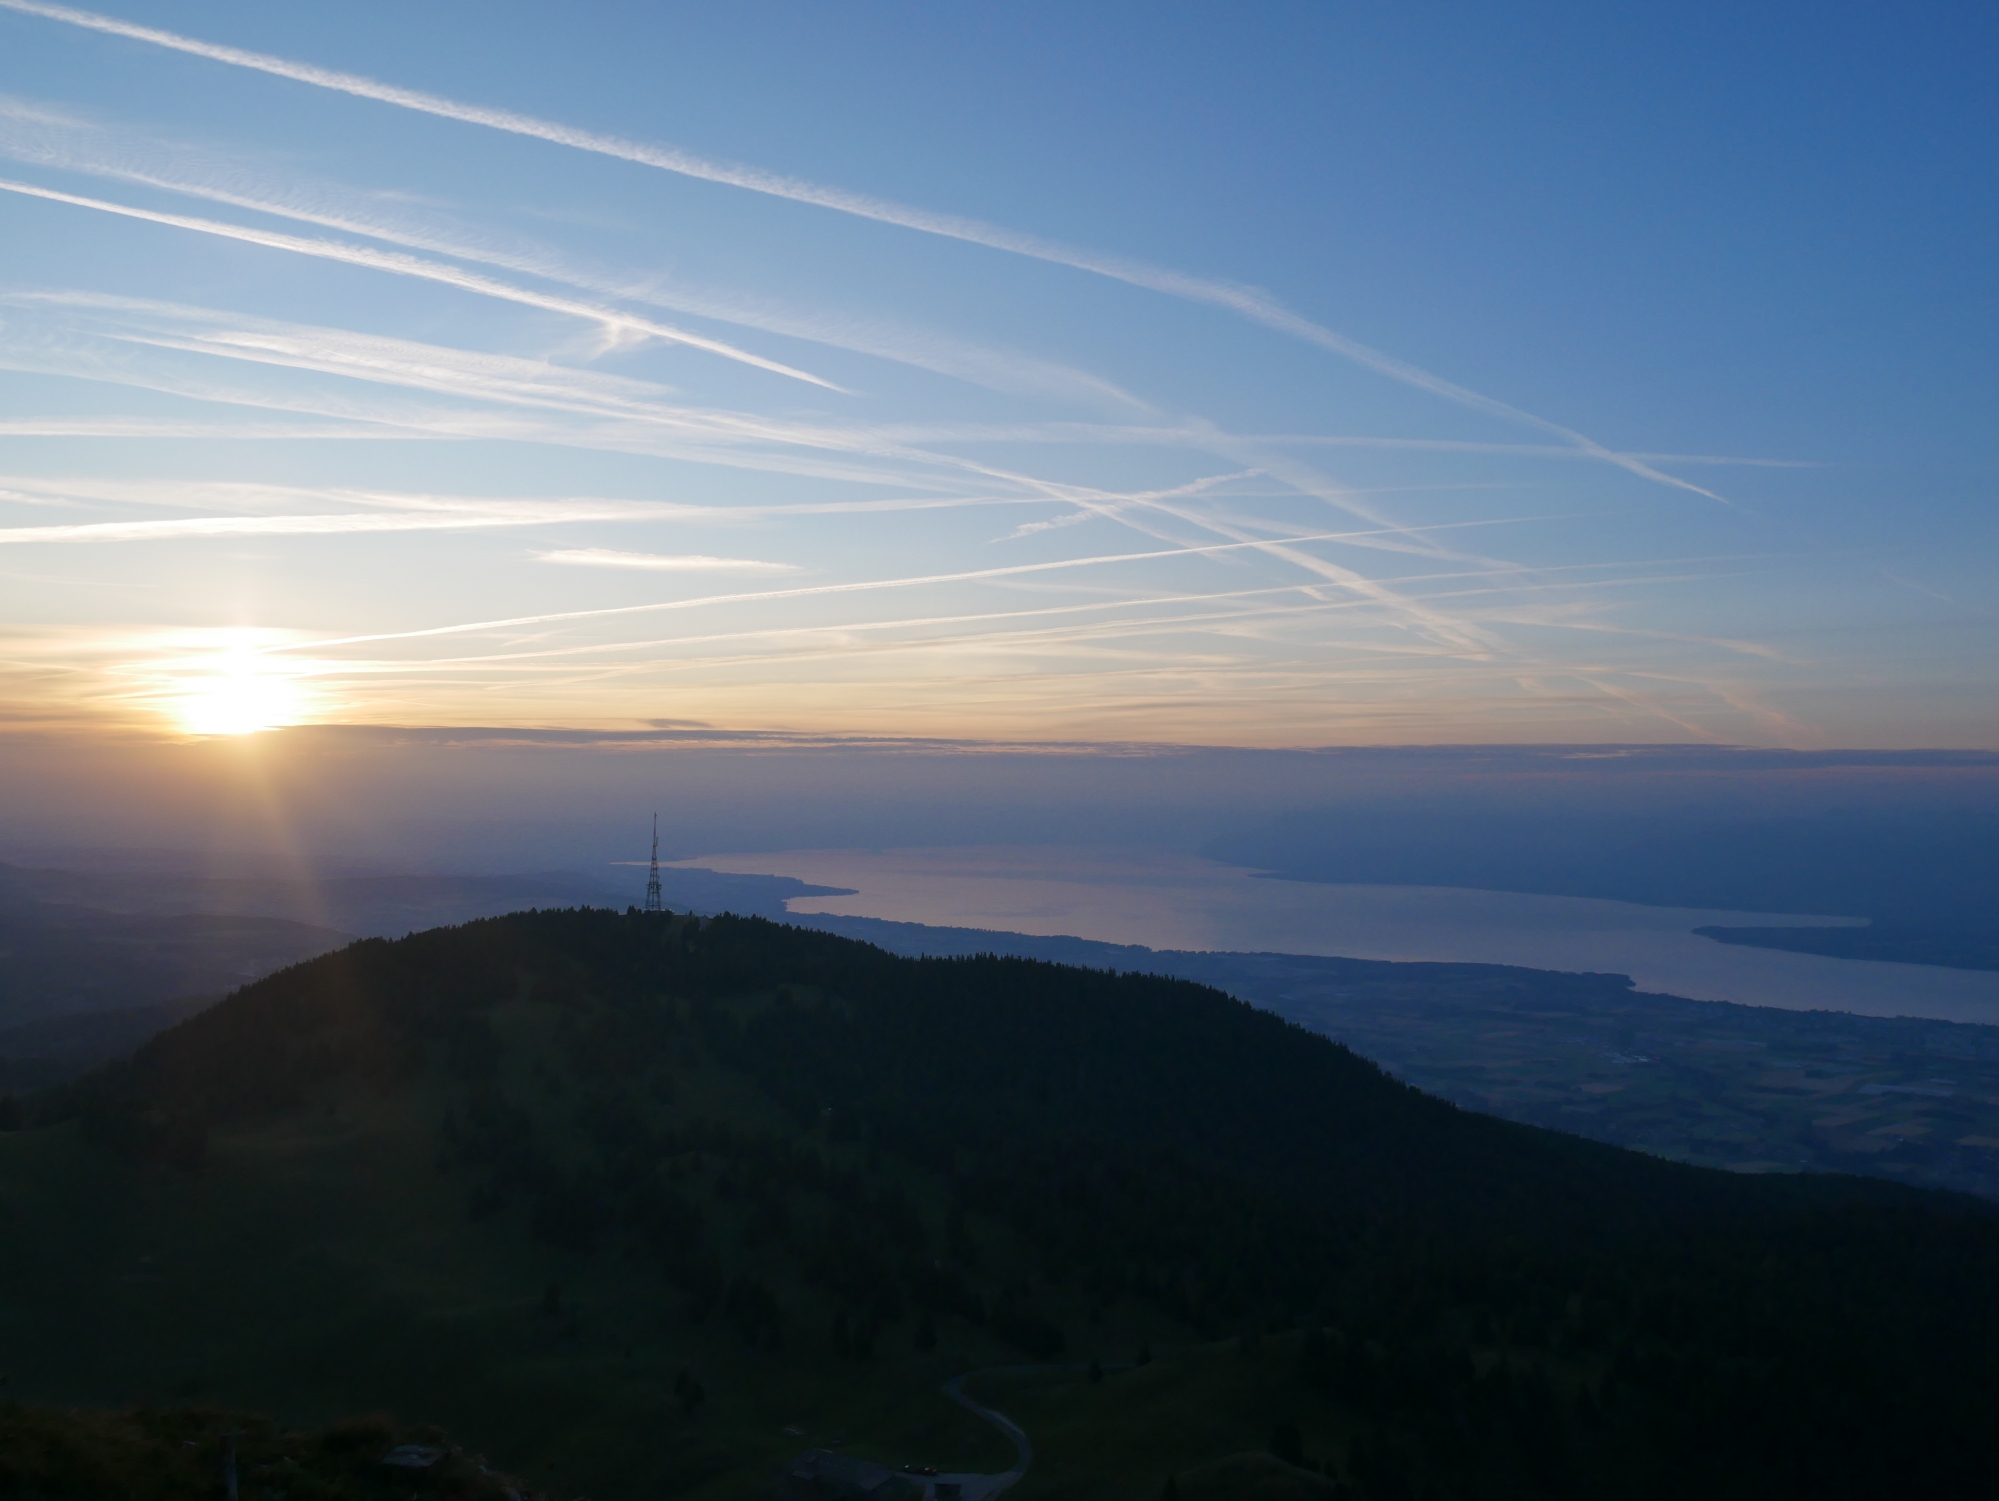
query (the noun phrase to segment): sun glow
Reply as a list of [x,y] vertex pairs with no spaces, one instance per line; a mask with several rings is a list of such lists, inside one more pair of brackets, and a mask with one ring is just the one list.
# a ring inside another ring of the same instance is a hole
[[204,661],[190,663],[170,703],[174,714],[187,732],[205,736],[240,736],[294,724],[306,713],[306,694],[295,676],[268,656],[240,642]]

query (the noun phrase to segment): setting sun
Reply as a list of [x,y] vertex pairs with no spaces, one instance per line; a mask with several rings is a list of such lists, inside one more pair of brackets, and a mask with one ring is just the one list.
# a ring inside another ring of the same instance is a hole
[[294,724],[302,713],[304,696],[296,680],[260,653],[238,646],[185,679],[182,690],[173,701],[173,711],[187,732],[208,736],[238,736]]

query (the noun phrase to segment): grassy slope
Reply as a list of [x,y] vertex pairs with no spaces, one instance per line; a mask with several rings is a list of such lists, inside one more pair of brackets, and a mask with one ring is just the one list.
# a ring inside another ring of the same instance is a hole
[[[869,1363],[836,1360],[825,1335],[835,1308],[787,1278],[778,1259],[739,1249],[731,1264],[764,1268],[797,1325],[777,1354],[754,1349],[722,1321],[689,1322],[685,1300],[650,1265],[606,1249],[582,1256],[533,1239],[516,1213],[469,1219],[467,1174],[439,1162],[438,1125],[465,1090],[434,1073],[387,1092],[340,1086],[277,1118],[215,1132],[201,1173],[134,1164],[83,1141],[74,1123],[0,1137],[0,1342],[17,1397],[65,1404],[217,1400],[312,1424],[377,1407],[435,1422],[538,1481],[605,1497],[694,1484],[697,1494],[728,1495],[806,1444],[846,1437],[855,1452],[952,1468],[1005,1469],[1013,1455],[999,1435],[941,1396],[940,1383],[966,1369],[1024,1358],[982,1329],[944,1319],[935,1351],[916,1352],[913,1316],[886,1328]],[[518,1001],[501,1009],[502,1088],[535,1105],[545,1143],[562,1143],[564,1108],[583,1086],[549,1062],[555,1007]],[[778,1130],[776,1110],[725,1072],[700,1059],[678,1073],[676,1112]],[[1057,1310],[1108,1359],[1125,1358],[1143,1342],[1174,1343],[1172,1323],[1135,1310],[1093,1327],[1081,1308]],[[690,1418],[674,1399],[674,1380],[692,1370],[709,1395]],[[942,1218],[943,1190],[906,1168],[901,1174],[926,1212]],[[994,1276],[1015,1256],[997,1225],[980,1231]],[[708,1193],[701,1206],[729,1242],[731,1210]],[[559,1284],[561,1313],[543,1309],[549,1283]]]

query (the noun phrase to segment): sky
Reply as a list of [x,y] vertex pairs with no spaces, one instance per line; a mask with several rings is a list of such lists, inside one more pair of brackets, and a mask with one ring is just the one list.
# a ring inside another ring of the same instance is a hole
[[1999,747],[1995,612],[1996,16],[1983,7],[952,6],[139,3],[104,12],[0,0],[0,735],[169,745],[293,726],[947,738],[956,743],[1281,747],[1536,744]]

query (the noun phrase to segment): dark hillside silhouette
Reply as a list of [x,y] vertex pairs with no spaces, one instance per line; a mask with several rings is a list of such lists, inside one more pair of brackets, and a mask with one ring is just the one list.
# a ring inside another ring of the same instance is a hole
[[[1799,1497],[1972,1493],[1999,1459],[1989,1412],[1999,1393],[1999,1224],[1982,1202],[1849,1177],[1733,1177],[1465,1112],[1397,1082],[1343,1047],[1199,984],[988,957],[910,961],[833,935],[748,919],[557,910],[354,946],[258,982],[42,1104],[41,1119],[77,1117],[91,1138],[134,1157],[198,1167],[209,1135],[297,1111],[342,1083],[385,1094],[426,1076],[457,1080],[441,1147],[474,1186],[470,1209],[576,1251],[626,1245],[743,1341],[773,1353],[804,1346],[874,1369],[941,1317],[980,1321],[1028,1358],[1063,1358],[1085,1331],[1049,1316],[1059,1295],[1095,1308],[1154,1307],[1201,1336],[1298,1329],[1298,1389],[1353,1432],[1338,1472],[1372,1496],[1477,1486],[1464,1494]],[[547,1127],[505,1083],[502,1011],[529,999],[552,1012],[586,1154],[544,1146]],[[672,1101],[697,1057],[754,1086],[789,1130],[704,1119]],[[993,1226],[1029,1249],[1031,1272],[995,1270]],[[741,1242],[716,1238],[721,1204],[747,1227]]]

